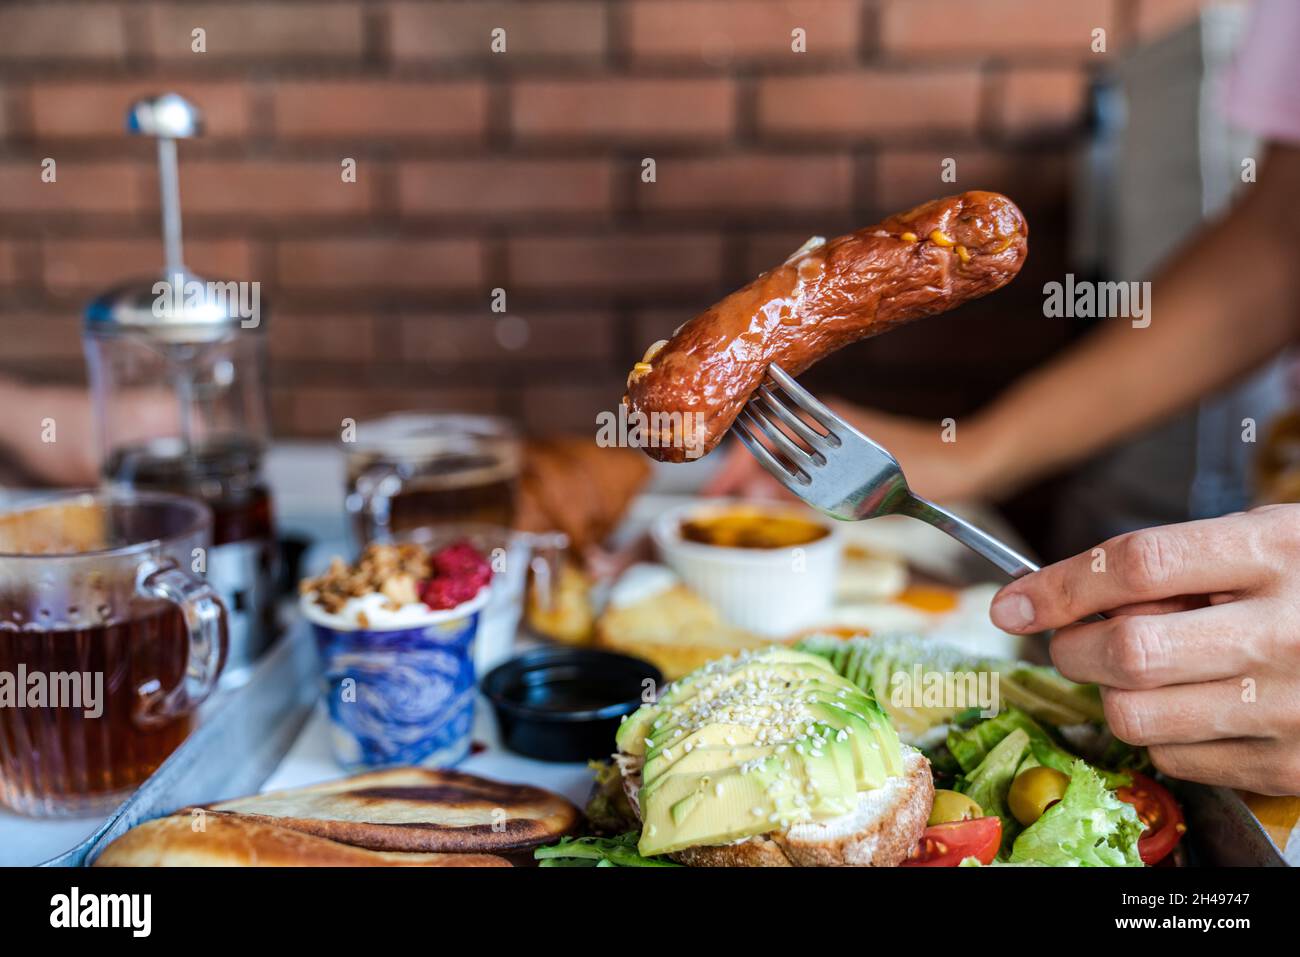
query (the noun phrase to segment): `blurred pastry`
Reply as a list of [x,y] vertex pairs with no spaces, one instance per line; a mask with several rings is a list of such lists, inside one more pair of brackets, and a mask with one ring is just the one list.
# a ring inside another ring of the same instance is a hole
[[201,818],[185,812],[140,824],[112,842],[93,864],[97,867],[359,867],[390,866],[441,867],[509,867],[511,862],[497,855],[470,853],[407,853],[370,850],[285,828],[262,820],[206,811]]
[[[679,678],[712,660],[742,651],[772,645],[772,639],[727,624],[713,607],[660,566],[634,566],[619,584],[611,598],[610,606],[598,619],[596,625],[596,645],[653,663],[669,681]],[[647,586],[645,582],[657,573],[655,584],[668,587]]]
[[529,587],[526,611],[528,627],[542,636],[565,644],[583,645],[591,642],[595,621],[595,615],[591,597],[592,580],[572,562],[563,562],[556,581],[551,582],[550,601],[544,601],[535,582]]
[[635,450],[597,446],[592,438],[574,436],[530,440],[526,445],[522,471],[520,475],[516,527],[526,531],[562,531],[568,536],[575,554],[581,555],[589,549],[602,543],[618,525],[631,502],[649,478],[650,466],[645,457]]

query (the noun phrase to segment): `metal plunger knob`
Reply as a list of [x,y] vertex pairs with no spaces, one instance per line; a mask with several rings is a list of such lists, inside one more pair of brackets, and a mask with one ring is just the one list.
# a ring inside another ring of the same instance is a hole
[[165,258],[165,276],[169,278],[184,274],[181,216],[176,139],[197,137],[202,131],[202,116],[197,107],[175,93],[166,93],[159,96],[142,99],[132,104],[128,112],[127,129],[130,134],[157,137],[163,235]]

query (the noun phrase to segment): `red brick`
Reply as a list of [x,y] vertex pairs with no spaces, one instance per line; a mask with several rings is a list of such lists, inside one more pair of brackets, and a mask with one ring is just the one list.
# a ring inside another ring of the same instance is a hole
[[1084,118],[1086,78],[1081,70],[1048,68],[1042,69],[1011,69],[1001,78],[996,119],[998,126],[1006,132],[1018,135],[1059,132],[1080,128]]
[[113,3],[52,2],[34,4],[14,4],[0,7],[0,60],[56,60],[101,61],[122,60],[126,51],[126,32],[121,6]]
[[1245,0],[1134,0],[1137,9],[1136,22],[1136,32],[1142,40],[1152,40],[1175,30],[1199,14],[1200,10],[1208,6],[1246,6]]
[[9,285],[16,283],[19,279],[20,273],[16,244],[12,240],[0,239],[0,284]]
[[522,138],[561,137],[612,140],[698,138],[715,138],[729,135],[735,127],[735,95],[732,80],[705,78],[679,79],[640,79],[608,77],[590,80],[540,80],[520,83],[514,90],[513,127]]
[[[876,206],[881,211],[895,212],[924,201],[973,189],[985,189],[1004,192],[1023,206],[1036,206],[1063,202],[1068,189],[1068,172],[1064,150],[1015,153],[973,148],[952,150],[890,150],[882,152],[876,159]],[[941,179],[942,161],[948,157],[956,160],[956,182],[945,182]]]
[[[498,389],[487,387],[452,387],[421,389],[399,388],[378,388],[352,384],[326,388],[278,385],[273,387],[272,400],[276,433],[338,438],[343,418],[363,420],[398,411],[450,411],[494,413],[502,410],[502,397]],[[281,375],[276,382],[281,382],[288,377]]]
[[974,6],[967,0],[886,0],[880,11],[880,41],[883,49],[891,54],[966,53],[981,57],[997,54],[1048,51],[1076,54],[1080,58],[1091,56],[1092,30],[1099,27],[1107,30],[1107,52],[1116,49],[1116,21],[1112,0],[1069,0],[1065,2],[1045,2],[1041,0],[983,0]]
[[400,320],[400,354],[407,360],[440,363],[512,363],[598,361],[611,358],[613,321],[609,314],[597,312],[567,312],[558,315],[528,311],[499,315],[486,311],[476,315],[407,315]]
[[530,287],[673,288],[716,284],[720,277],[722,243],[716,236],[696,232],[687,234],[627,235],[560,237],[523,237],[510,240],[508,247],[511,282]]
[[[247,216],[278,217],[289,214],[298,215],[358,214],[371,210],[374,176],[359,174],[357,182],[342,182],[340,163],[329,161],[235,161],[189,161],[181,169],[181,188],[185,215],[236,214]],[[156,190],[156,180],[151,176],[151,184]]]
[[332,81],[324,82],[281,82],[270,87],[276,126],[279,135],[293,137],[346,137],[373,136],[394,138],[447,137],[481,139],[486,128],[488,99],[486,86],[472,82],[352,82]]
[[605,160],[572,160],[488,158],[469,160],[445,160],[403,163],[398,170],[399,206],[403,213],[513,215],[547,213],[608,213],[611,206],[611,165]]
[[644,183],[637,179],[633,193],[640,208],[655,211],[724,210],[735,213],[778,211],[797,212],[841,208],[851,204],[853,188],[853,163],[848,154],[788,156],[740,154],[731,156],[700,159],[663,158],[656,165],[657,182]]
[[[742,246],[743,275],[745,279],[753,278],[783,262],[809,239],[811,235],[808,230],[790,230],[756,232],[747,234],[744,238]],[[682,316],[670,329],[690,316]],[[653,319],[647,317],[646,322],[651,323]]]
[[948,69],[929,71],[877,71],[766,78],[759,83],[758,122],[763,134],[786,136],[836,136],[862,139],[912,132],[973,132],[977,126],[981,84],[979,72],[973,69]]
[[660,340],[671,338],[677,328],[690,319],[699,311],[685,307],[676,309],[668,308],[639,309],[633,318],[632,335],[633,354],[620,355],[616,358],[626,363],[633,363],[641,359],[645,351],[651,344]]
[[0,164],[0,213],[125,213],[140,209],[145,201],[143,194],[144,167],[130,162],[96,162],[69,158],[60,160],[57,149],[50,158],[55,160],[55,182],[42,182],[42,156],[35,156],[23,161],[8,160]]
[[83,356],[80,337],[81,321],[78,315],[70,313],[55,314],[21,314],[0,318],[0,340],[5,343],[2,352],[4,360],[31,359],[67,359],[80,360]]
[[[132,279],[150,279],[161,275],[163,268],[162,240],[155,238],[98,239],[74,239],[58,238],[45,240],[42,244],[45,283],[53,291],[65,293],[97,293],[110,286]],[[251,250],[246,241],[235,239],[186,241],[185,261],[198,275],[215,280],[255,280]]]
[[274,359],[363,362],[375,358],[375,317],[367,314],[355,315],[323,315],[315,313],[289,312],[275,310],[267,323],[270,356]]
[[346,290],[383,288],[389,290],[423,290],[472,289],[482,282],[484,270],[483,249],[477,241],[468,239],[416,239],[383,237],[328,239],[284,240],[279,244],[277,255],[279,283],[286,287],[307,290]]
[[135,100],[167,91],[179,93],[197,106],[203,113],[205,138],[246,137],[249,131],[249,92],[247,84],[240,81],[218,82],[194,82],[163,77],[159,79],[122,81],[42,81],[32,87],[29,100],[35,135],[39,137],[124,137],[128,107]]
[[624,375],[610,374],[595,381],[573,382],[529,385],[523,389],[520,401],[524,428],[529,433],[539,435],[570,434],[591,436],[594,443],[597,426],[597,415],[602,412],[615,412],[626,388]]
[[[391,8],[389,34],[392,52],[396,59],[426,62],[455,61],[486,58],[507,67],[523,59],[593,60],[605,54],[607,21],[605,5],[584,0],[557,2],[533,0],[525,4],[490,0],[460,0],[435,4],[406,2],[395,3]],[[499,27],[506,30],[506,53],[493,53],[490,47],[492,30]]]
[[[200,65],[214,59],[280,58],[302,56],[360,59],[364,49],[364,22],[362,5],[355,2],[265,2],[249,3],[192,2],[183,4],[154,4],[150,9],[150,26],[153,54],[162,59],[183,59]],[[206,30],[206,52],[199,53],[192,50],[192,31],[197,28]]]
[[[779,63],[802,65],[806,59],[824,63],[825,57],[853,53],[861,41],[861,8],[857,0],[780,0],[636,0],[628,6],[631,49],[635,58],[697,58],[711,65],[722,65],[739,60],[762,59],[764,65]],[[798,54],[792,51],[792,31],[797,27],[806,30],[806,53]]]

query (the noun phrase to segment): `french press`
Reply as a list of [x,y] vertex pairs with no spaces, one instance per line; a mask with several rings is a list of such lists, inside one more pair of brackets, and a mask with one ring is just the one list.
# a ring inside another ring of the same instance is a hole
[[269,430],[265,393],[265,305],[256,282],[208,282],[188,271],[183,260],[176,140],[201,134],[201,113],[182,97],[171,93],[134,102],[128,113],[127,132],[157,139],[165,263],[161,278],[123,284],[94,299],[85,310],[83,334],[104,479],[110,486],[176,492],[202,500],[214,513],[212,545],[206,556],[207,578],[226,604],[229,626],[229,652],[223,681],[240,682],[275,634],[274,595],[275,552],[271,502],[261,468]]

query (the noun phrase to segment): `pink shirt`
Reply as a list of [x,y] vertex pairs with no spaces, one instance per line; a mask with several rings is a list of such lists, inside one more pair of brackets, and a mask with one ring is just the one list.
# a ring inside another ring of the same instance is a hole
[[1226,84],[1224,106],[1229,122],[1267,140],[1300,144],[1300,0],[1255,0],[1245,36]]

